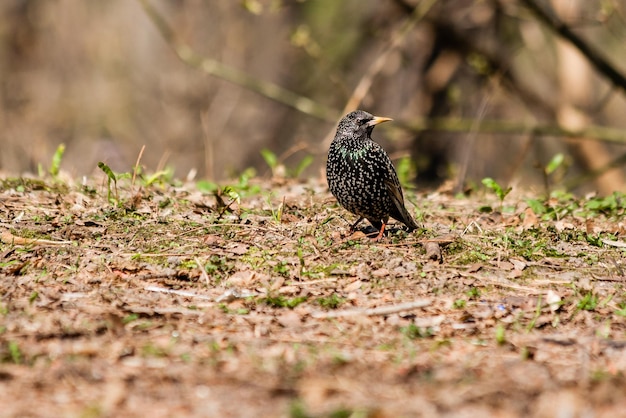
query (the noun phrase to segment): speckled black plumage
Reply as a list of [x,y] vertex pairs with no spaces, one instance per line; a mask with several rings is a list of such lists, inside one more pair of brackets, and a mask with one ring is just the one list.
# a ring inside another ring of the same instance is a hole
[[331,192],[342,206],[359,217],[353,228],[365,217],[379,231],[378,238],[382,236],[389,216],[405,224],[410,231],[419,227],[405,208],[403,194],[395,169],[389,157],[382,147],[371,139],[371,132],[376,124],[390,120],[391,119],[376,117],[364,111],[358,110],[347,114],[339,123],[336,134],[329,151],[326,170],[328,184]]

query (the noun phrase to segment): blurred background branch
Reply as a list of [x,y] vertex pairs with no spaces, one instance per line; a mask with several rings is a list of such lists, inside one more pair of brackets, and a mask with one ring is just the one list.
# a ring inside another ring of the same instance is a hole
[[340,114],[337,110],[331,109],[306,97],[299,95],[276,84],[257,78],[237,69],[224,64],[216,60],[198,55],[188,44],[181,42],[163,17],[155,8],[151,6],[149,0],[138,0],[167,43],[171,46],[179,58],[188,65],[201,70],[208,74],[225,80],[248,89],[268,98],[293,108],[305,114],[331,122],[336,121]]
[[591,64],[596,68],[598,72],[608,78],[615,86],[620,88],[622,92],[626,92],[626,77],[613,65],[604,57],[602,53],[592,46],[581,37],[578,36],[568,25],[561,21],[554,11],[543,7],[535,0],[521,0],[524,5],[541,21],[560,36],[569,42],[579,50],[587,60]]
[[562,137],[582,139],[611,143],[626,144],[626,130],[597,125],[592,125],[579,129],[570,129],[557,125],[546,124],[542,125],[532,124],[514,121],[498,120],[485,120],[477,121],[473,119],[447,118],[439,118],[435,119],[419,119],[398,121],[397,125],[403,129],[417,133],[424,131],[430,131],[462,134],[474,131],[480,134],[492,134],[507,135],[499,138],[506,139],[515,136],[524,136],[528,135],[538,137]]

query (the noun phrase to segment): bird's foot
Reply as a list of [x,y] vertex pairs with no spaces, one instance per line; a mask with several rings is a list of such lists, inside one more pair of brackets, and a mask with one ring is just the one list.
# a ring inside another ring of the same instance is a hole
[[383,223],[378,233],[372,240],[376,242],[377,241],[381,240],[384,235],[386,225],[387,224]]
[[357,225],[365,218],[360,217],[355,223],[351,225],[349,232],[349,234],[352,234],[357,231],[356,230]]

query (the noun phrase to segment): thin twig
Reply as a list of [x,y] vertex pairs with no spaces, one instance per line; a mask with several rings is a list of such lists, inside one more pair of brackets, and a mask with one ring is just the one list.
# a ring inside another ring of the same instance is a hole
[[624,249],[626,248],[626,244],[625,242],[612,240],[606,239],[601,239],[601,242],[608,246]]
[[187,315],[195,315],[193,316],[201,315],[204,313],[202,310],[192,309],[188,309],[173,307],[156,308],[148,307],[135,306],[131,306],[125,309],[128,311],[139,314],[148,315],[170,315],[174,314]]
[[300,286],[300,287],[323,283],[335,282],[338,280],[335,276],[330,278],[313,280],[309,281],[293,282],[292,284],[296,286]]
[[542,294],[543,292],[542,290],[526,286],[521,286],[509,281],[502,278],[498,279],[490,278],[481,276],[471,275],[462,275],[465,277],[472,277],[476,279],[481,282],[489,282],[490,284],[519,291],[525,292],[529,294]]
[[296,153],[303,150],[307,150],[308,147],[309,149],[309,144],[304,141],[299,141],[299,142],[295,144],[285,151],[277,158],[280,163],[284,163],[286,159],[290,157]]
[[214,298],[208,296],[196,294],[196,293],[188,291],[170,289],[154,286],[146,286],[145,290],[153,292],[172,294],[180,296],[196,298],[206,300],[213,300]]
[[136,177],[139,170],[139,165],[146,146],[144,145],[143,145],[137,158],[136,163],[134,167],[131,183],[131,187],[133,187],[135,182]]
[[200,269],[202,278],[204,279],[208,287],[209,285],[210,287],[210,280],[205,268],[204,267],[202,263],[200,261],[198,257],[195,257],[194,260],[199,269]]
[[364,315],[366,316],[387,315],[416,309],[425,307],[431,304],[431,300],[424,299],[398,304],[365,309],[355,309],[326,312],[316,312],[311,314],[312,317],[317,318],[333,318]]
[[72,241],[55,241],[43,239],[34,239],[19,237],[12,234],[8,231],[4,231],[0,233],[0,241],[6,244],[13,245],[68,245],[72,244]]

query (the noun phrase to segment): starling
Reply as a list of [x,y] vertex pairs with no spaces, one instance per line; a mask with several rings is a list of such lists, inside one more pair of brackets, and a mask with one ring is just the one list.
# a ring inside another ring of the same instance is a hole
[[359,219],[352,225],[351,230],[355,229],[359,222],[366,218],[379,232],[375,239],[381,238],[390,217],[402,222],[412,231],[419,227],[405,207],[403,193],[394,167],[388,155],[380,145],[371,139],[371,134],[375,125],[393,119],[374,116],[362,110],[357,110],[346,115],[339,123],[335,137],[330,146],[327,162],[326,173],[330,191],[344,208],[357,215]]

